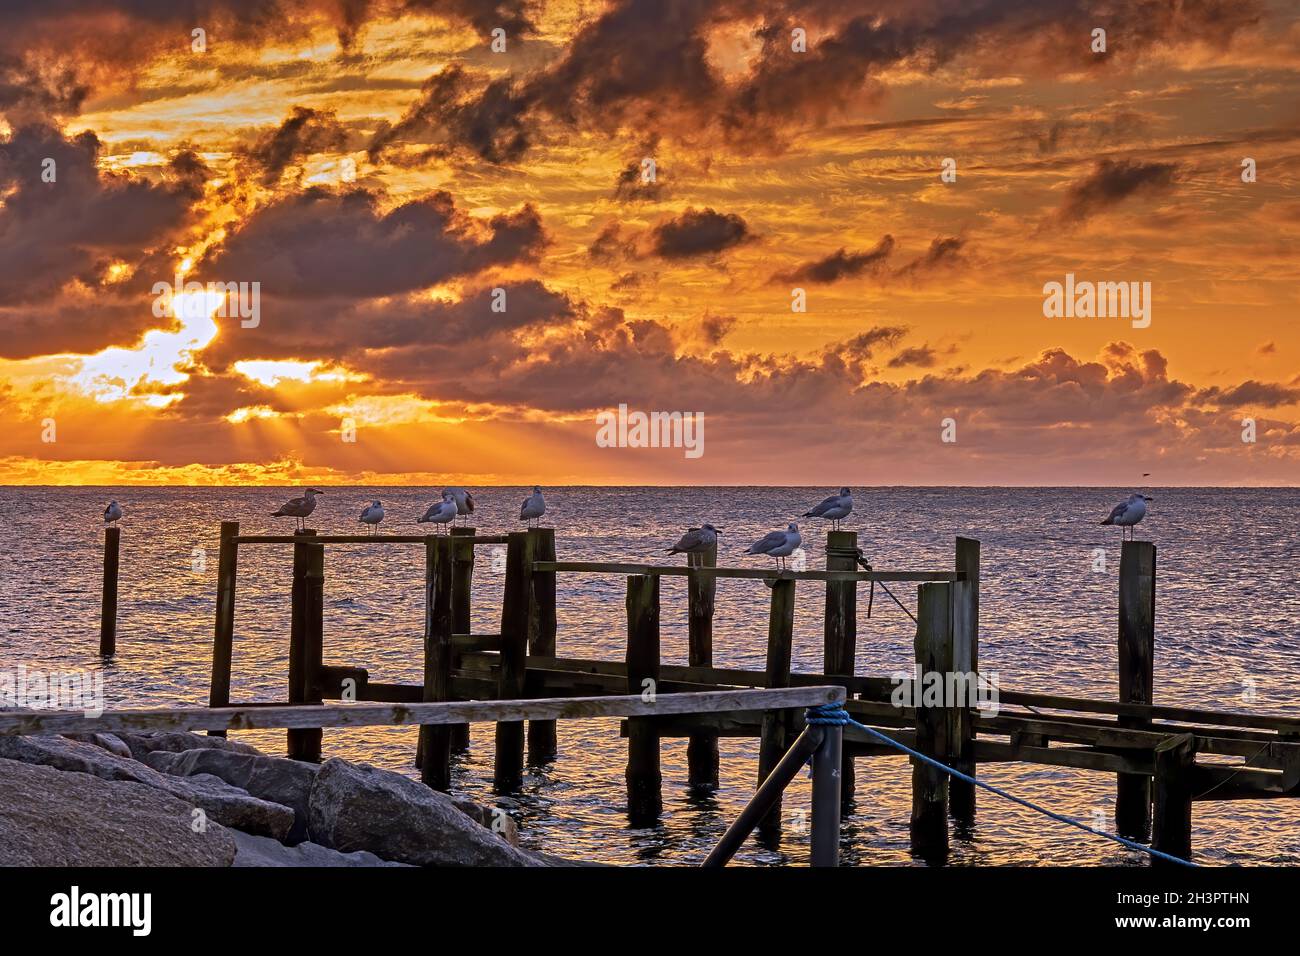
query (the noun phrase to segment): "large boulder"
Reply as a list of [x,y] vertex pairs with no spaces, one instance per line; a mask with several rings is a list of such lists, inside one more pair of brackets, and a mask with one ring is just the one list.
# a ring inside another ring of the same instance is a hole
[[91,867],[143,866],[229,866],[236,858],[236,843],[229,830],[209,822],[201,833],[193,830],[193,806],[156,788],[133,782],[110,782],[93,775],[0,758],[0,866],[68,866]]
[[310,792],[309,827],[311,841],[344,852],[367,850],[384,859],[417,865],[482,866],[530,866],[547,864],[539,856],[519,849],[470,818],[449,797],[404,776],[332,757],[322,765]]
[[211,775],[258,798],[293,808],[295,820],[284,842],[295,844],[307,839],[309,799],[313,781],[320,769],[317,765],[289,759],[251,754],[215,748],[207,748],[176,752],[158,750],[144,754],[144,762],[154,769],[168,774],[185,777],[201,774]]
[[225,738],[181,731],[133,734],[121,733],[116,735],[130,750],[132,755],[138,760],[143,760],[146,754],[159,751],[178,752],[200,749],[211,749],[256,755],[261,755],[260,751],[250,745]]
[[160,772],[138,761],[121,757],[99,746],[56,736],[24,736],[0,735],[0,758],[53,767],[59,770],[79,772],[114,781],[128,781],[153,787],[201,809],[219,824],[280,840],[287,836],[295,821],[294,811],[290,807],[257,798],[213,775],[205,774],[182,778]]
[[383,860],[371,853],[364,851],[344,853],[309,842],[304,842],[294,846],[286,846],[272,839],[231,830],[237,849],[233,866],[240,867],[403,867],[407,864]]

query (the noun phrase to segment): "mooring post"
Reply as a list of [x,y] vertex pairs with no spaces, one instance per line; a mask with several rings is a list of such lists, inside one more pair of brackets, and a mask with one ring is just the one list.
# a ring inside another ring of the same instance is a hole
[[[658,575],[632,575],[627,578],[626,606],[628,634],[626,657],[628,692],[652,700],[657,691],[660,674],[659,581]],[[652,719],[632,718],[627,721],[628,755],[626,774],[629,820],[634,827],[651,825],[662,809],[659,736]]]
[[815,867],[835,867],[838,863],[839,836],[843,788],[839,776],[842,771],[843,759],[842,747],[843,727],[838,725],[817,725],[822,732],[822,739],[812,759],[811,865]]
[[[974,715],[969,695],[979,691],[978,660],[980,541],[957,536],[955,552],[955,571],[966,578],[954,583],[952,591],[952,614],[954,671],[967,676],[968,680],[956,683],[967,691],[966,699],[955,702],[952,747],[953,767],[972,777],[976,775]],[[974,820],[976,787],[966,781],[949,778],[949,809],[952,817],[960,823],[968,824]]]
[[[454,610],[453,593],[453,537],[445,535],[431,535],[425,538],[426,565],[423,702],[447,701],[451,699],[451,654]],[[450,762],[452,725],[423,725],[420,731],[420,765],[422,781],[430,787],[444,792],[450,789]]]
[[[556,594],[556,573],[552,571],[533,571],[531,579],[531,598],[529,606],[529,655],[552,657],[556,654],[557,611]],[[543,764],[554,759],[557,751],[555,720],[531,720],[528,725],[528,760],[533,765]],[[533,537],[533,552],[536,561],[556,561],[555,532],[553,528],[534,528],[530,533]]]
[[[237,571],[239,522],[222,521],[220,527],[215,624],[209,707],[229,706],[232,660],[235,598]],[[208,731],[209,736],[227,737],[226,731]]]
[[[1125,541],[1122,545],[1120,567],[1118,669],[1119,699],[1121,703],[1151,704],[1153,700],[1153,671],[1154,659],[1156,547],[1151,541]],[[1117,777],[1115,820],[1117,830],[1121,835],[1138,840],[1147,840],[1151,824],[1151,778],[1143,774],[1119,773]],[[1122,728],[1149,728],[1147,719],[1120,715],[1117,722]]]
[[[1197,742],[1194,734],[1186,733],[1167,737],[1154,748],[1153,848],[1183,859],[1190,859],[1193,791],[1193,771]],[[1154,856],[1151,860],[1152,866],[1176,865]]]
[[[323,651],[323,602],[324,546],[311,544],[310,538],[316,534],[313,529],[295,533],[303,540],[295,541],[291,598],[291,626],[289,660],[289,704],[321,703],[315,688]],[[287,750],[289,758],[311,762],[320,762],[322,731],[319,727],[287,730]]]
[[[525,693],[533,555],[532,550],[534,539],[525,530],[509,533],[506,562],[506,577],[502,615],[498,678],[498,699],[522,699]],[[498,792],[513,790],[521,784],[524,761],[524,725],[522,721],[497,722],[495,740],[494,785]]]
[[[851,676],[855,674],[857,606],[856,598],[857,584],[852,581],[828,581],[826,585],[826,599],[824,619],[824,674]],[[827,535],[826,570],[857,571],[857,532],[832,529]],[[855,785],[853,757],[845,753],[840,773],[843,802],[847,803],[853,797]]]
[[[452,634],[468,634],[472,631],[471,616],[472,581],[475,555],[474,540],[476,528],[462,526],[450,528],[453,540],[452,567]],[[453,752],[463,752],[469,749],[469,724],[449,725],[450,745]],[[459,666],[458,656],[453,648],[451,666]]]
[[[954,682],[949,679],[953,671],[953,641],[951,589],[950,583],[924,583],[918,587],[917,629],[915,638],[916,680],[914,699],[916,717],[916,750],[932,758],[946,763],[950,758],[953,719],[948,700],[941,700],[938,707],[925,705],[927,683],[939,681],[944,697]],[[912,808],[910,825],[912,851],[922,857],[942,856],[948,849],[947,812],[949,778],[947,773],[910,757],[912,764]]]
[[[713,622],[716,588],[715,576],[691,572],[688,576],[688,665],[692,667],[711,667],[713,662]],[[689,735],[687,751],[689,787],[704,789],[716,789],[719,781],[718,734],[698,730]],[[704,551],[686,554],[689,567],[716,567],[717,548],[716,542]]]
[[120,529],[118,526],[105,527],[103,574],[101,609],[100,649],[99,653],[103,656],[114,655],[116,646],[119,564]]
[[[773,582],[766,663],[765,688],[789,687],[792,651],[795,592],[795,581],[791,578],[781,578]],[[764,713],[761,725],[758,779],[760,786],[780,760],[786,749],[789,714],[783,711],[769,711]],[[760,830],[769,833],[779,832],[781,825],[781,802],[778,797],[771,811],[760,824]]]

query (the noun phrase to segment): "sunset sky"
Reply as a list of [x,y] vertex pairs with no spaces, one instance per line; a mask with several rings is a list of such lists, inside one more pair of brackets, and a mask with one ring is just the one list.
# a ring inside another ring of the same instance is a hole
[[[1295,484],[1300,476],[1300,3],[1283,0],[560,0],[0,0],[0,484],[1045,484]],[[596,415],[617,408],[704,414],[704,451],[598,447]],[[1070,273],[1079,281],[1151,283],[1151,318],[1045,318],[1043,286]],[[256,327],[216,313],[222,297],[197,294],[156,309],[154,286],[182,281],[260,284]],[[793,289],[804,289],[807,311],[792,311]]]

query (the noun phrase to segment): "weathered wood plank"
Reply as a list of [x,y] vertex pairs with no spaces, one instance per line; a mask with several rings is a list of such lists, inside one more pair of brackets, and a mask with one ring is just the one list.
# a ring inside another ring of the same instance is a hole
[[[827,581],[823,625],[823,649],[824,673],[851,676],[855,670],[857,634],[857,620],[856,583],[843,581]],[[832,530],[827,533],[826,566],[827,571],[856,571],[858,547],[856,531]],[[841,798],[846,805],[853,797],[855,786],[853,754],[843,749],[840,773]]]
[[116,647],[118,604],[118,588],[120,557],[120,526],[105,527],[101,606],[100,639],[99,653],[103,656],[110,656],[115,653]]
[[[952,600],[954,671],[975,676],[978,672],[979,591],[980,579],[980,544],[978,540],[958,536],[955,542],[954,569],[966,578],[953,583]],[[952,748],[953,767],[973,777],[978,773],[974,755],[975,726],[973,711],[967,700],[955,707]],[[974,821],[977,787],[963,780],[952,778],[949,782],[949,810],[953,818],[964,825],[970,825]]]
[[[628,635],[626,649],[627,692],[641,694],[652,701],[657,698],[660,673],[659,581],[654,576],[632,575],[627,578],[626,609]],[[662,808],[659,737],[651,721],[633,720],[628,725],[628,756],[626,775],[629,820],[634,827],[651,825],[657,818]]]
[[[713,620],[716,590],[716,578],[699,574],[691,574],[688,578],[688,664],[692,667],[711,667],[713,651]],[[719,781],[719,756],[717,735],[702,731],[690,735],[687,749],[688,769],[688,782],[691,787],[706,790],[716,789]],[[697,569],[716,567],[717,548],[716,542],[705,551],[687,555],[688,567]]]
[[[1154,543],[1142,541],[1127,541],[1122,544],[1119,587],[1118,665],[1119,699],[1128,703],[1152,704],[1154,650],[1156,549]],[[1151,782],[1148,777],[1122,774],[1117,777],[1115,812],[1116,829],[1121,835],[1139,840],[1148,839],[1151,823]],[[1121,716],[1118,721],[1123,726],[1141,728],[1147,723],[1144,719]]]
[[[766,661],[766,683],[768,687],[789,687],[792,654],[795,595],[795,579],[785,578],[775,582],[772,589]],[[764,715],[760,738],[758,780],[760,787],[785,754],[789,737],[787,715],[777,712]],[[781,799],[779,795],[759,826],[765,831],[771,832],[780,830]]]
[[[529,656],[538,655],[553,656],[556,652],[557,620],[556,573],[536,570],[536,561],[554,561],[556,557],[555,532],[553,528],[536,528],[529,531],[534,539],[534,569],[531,580],[532,594],[530,605]],[[554,721],[533,721],[528,724],[527,741],[529,762],[535,766],[554,760],[557,750],[556,727]]]
[[[476,529],[472,527],[451,527],[452,547],[452,624],[451,667],[458,667],[459,650],[465,646],[457,641],[457,635],[470,636],[472,607],[472,588]],[[469,726],[464,724],[451,727],[449,745],[452,753],[463,753],[469,749]],[[500,649],[499,635],[494,646],[484,643],[472,645],[478,649]]]
[[[910,825],[912,851],[923,858],[942,857],[948,849],[947,805],[949,777],[945,772],[912,758],[912,808]],[[914,642],[917,673],[923,676],[931,674],[947,675],[953,671],[953,634],[951,608],[952,585],[947,583],[926,583],[918,587],[917,629]],[[953,719],[949,708],[944,706],[921,706],[923,701],[916,700],[916,750],[946,764],[950,758]]]
[[[454,616],[453,548],[451,536],[429,536],[426,545],[426,605],[424,647],[424,665],[422,699],[426,702],[444,701],[450,699],[452,662],[451,636]],[[420,738],[420,764],[422,781],[431,788],[445,792],[450,789],[451,728],[444,726],[427,726],[422,728]]]
[[[1188,733],[1169,737],[1154,749],[1155,772],[1154,776],[1152,848],[1188,860],[1191,854],[1191,838],[1193,787],[1192,771],[1196,752],[1196,737]],[[1159,858],[1152,858],[1152,866],[1167,866],[1173,864]]]
[[[501,700],[522,697],[525,688],[530,612],[533,538],[525,531],[510,533],[507,549],[505,584],[501,624],[502,648],[499,657],[499,676],[498,696]],[[521,784],[524,759],[525,728],[521,722],[499,722],[496,728],[495,739],[494,784],[499,793],[513,790]]]
[[239,522],[223,521],[220,527],[216,605],[209,705],[215,707],[229,705],[232,666],[238,555],[237,539]]
[[[719,578],[763,580],[854,581],[862,582],[877,581],[921,582],[926,581],[951,581],[959,579],[959,574],[949,571],[931,571],[859,572],[815,570],[803,571],[716,567],[695,569],[696,573]],[[658,565],[612,562],[538,562],[535,569],[544,571],[650,575],[659,576],[689,576],[693,569],[677,565]]]

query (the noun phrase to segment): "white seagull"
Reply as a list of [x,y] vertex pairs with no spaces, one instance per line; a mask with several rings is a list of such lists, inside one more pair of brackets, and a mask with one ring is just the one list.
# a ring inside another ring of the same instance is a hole
[[684,553],[691,554],[704,552],[715,545],[717,541],[717,535],[721,533],[712,524],[706,523],[700,527],[689,529],[673,547],[667,550],[668,554]]
[[385,518],[385,512],[379,500],[375,500],[369,505],[363,509],[358,520],[369,525],[372,533],[376,533],[378,524]]
[[296,519],[296,530],[305,527],[303,520],[312,513],[316,506],[315,496],[324,493],[316,489],[307,489],[302,496],[291,499],[283,505],[275,512],[270,515],[274,517],[290,516]]
[[417,519],[417,523],[434,523],[440,525],[446,525],[454,520],[457,514],[456,502],[450,493],[444,492],[441,500],[432,504],[421,518]]
[[115,525],[121,518],[123,514],[122,510],[116,500],[112,500],[105,509],[104,514],[104,521],[106,525],[111,524]]
[[1130,529],[1130,538],[1132,534],[1131,529],[1145,517],[1147,510],[1146,503],[1152,501],[1151,497],[1138,493],[1134,493],[1125,501],[1115,506],[1109,515],[1099,524],[1106,525],[1115,525]]
[[744,553],[749,554],[763,554],[776,558],[778,570],[784,569],[783,559],[791,554],[801,546],[802,538],[796,523],[790,522],[785,531],[773,531],[749,547]]
[[458,516],[467,516],[473,514],[475,510],[475,502],[472,494],[463,488],[450,488],[444,490],[444,494],[450,494],[456,502]]
[[853,499],[849,488],[842,487],[838,495],[829,496],[818,505],[803,514],[804,517],[816,517],[832,521],[832,528],[838,530],[840,521],[849,515],[853,508]]
[[539,485],[534,485],[532,494],[523,502],[520,513],[520,520],[525,520],[531,528],[533,520],[537,520],[540,527],[540,520],[545,512],[545,502]]

